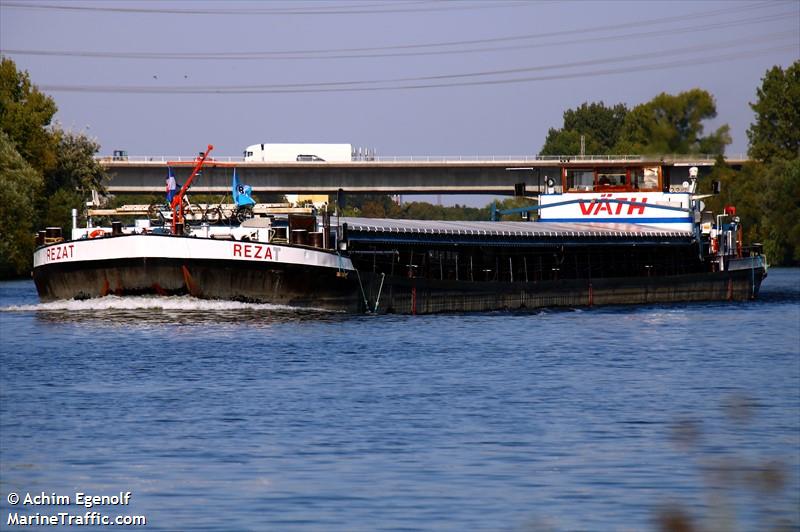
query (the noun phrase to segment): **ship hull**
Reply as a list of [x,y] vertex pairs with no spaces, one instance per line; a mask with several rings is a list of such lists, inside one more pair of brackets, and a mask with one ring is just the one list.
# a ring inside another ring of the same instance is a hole
[[359,285],[349,260],[330,251],[293,246],[148,235],[126,235],[90,240],[86,239],[46,246],[36,251],[33,276],[40,298],[44,301],[63,299],[84,299],[115,295],[191,295],[199,298],[232,300],[358,312],[363,304],[359,298]]
[[327,250],[296,246],[149,235],[127,235],[96,239],[85,239],[45,246],[36,251],[33,277],[41,300],[96,298],[111,295],[190,295],[200,298],[243,301],[354,312],[405,313],[410,314],[615,305],[633,305],[707,301],[736,301],[754,299],[766,274],[763,261],[750,258],[727,261],[726,271],[708,272],[697,271],[670,275],[599,277],[588,279],[538,279],[534,282],[452,280],[382,273],[371,268],[369,259],[354,264],[349,257]]
[[356,312],[361,309],[356,280],[329,268],[283,264],[258,265],[233,263],[229,261],[190,259],[136,258],[93,262],[89,264],[60,264],[35,269],[33,276],[40,298],[44,301],[63,299],[85,299],[116,295],[120,296],[139,295],[189,295],[205,299],[217,299]]
[[638,305],[711,301],[743,301],[756,298],[765,273],[762,267],[748,270],[688,274],[659,277],[632,277],[542,281],[534,283],[518,282],[477,283],[368,276],[367,299],[372,306],[371,311],[407,314],[529,309],[556,307],[572,308],[611,305]]

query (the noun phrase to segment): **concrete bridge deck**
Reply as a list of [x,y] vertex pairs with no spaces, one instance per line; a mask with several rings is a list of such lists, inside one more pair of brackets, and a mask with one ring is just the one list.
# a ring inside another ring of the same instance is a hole
[[[645,157],[639,156],[575,156],[551,157],[521,156],[517,157],[461,157],[445,158],[423,157],[385,157],[373,160],[360,160],[341,162],[246,162],[239,158],[226,157],[216,158],[205,166],[192,185],[194,193],[224,193],[230,190],[233,168],[237,171],[239,182],[250,185],[256,193],[302,193],[331,194],[340,189],[353,193],[422,194],[485,194],[512,195],[516,183],[525,183],[528,192],[543,190],[546,177],[559,178],[562,166],[603,165],[663,165],[669,183],[680,183],[688,178],[688,169],[692,166],[707,168],[715,164],[712,157],[686,156]],[[111,176],[110,193],[160,193],[164,191],[167,168],[171,166],[179,182],[184,182],[191,170],[193,158],[151,157],[103,157],[97,158]],[[728,165],[739,166],[747,160],[742,157],[727,158]]]

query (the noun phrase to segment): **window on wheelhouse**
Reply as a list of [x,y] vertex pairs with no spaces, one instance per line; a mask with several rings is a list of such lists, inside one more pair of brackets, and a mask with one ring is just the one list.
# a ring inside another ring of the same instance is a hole
[[599,168],[597,171],[597,187],[622,187],[626,185],[626,168]]
[[569,168],[565,169],[566,185],[566,190],[574,192],[581,192],[592,191],[594,188],[594,169],[573,169]]
[[630,168],[631,184],[635,190],[650,191],[659,191],[659,167],[641,167],[639,168]]

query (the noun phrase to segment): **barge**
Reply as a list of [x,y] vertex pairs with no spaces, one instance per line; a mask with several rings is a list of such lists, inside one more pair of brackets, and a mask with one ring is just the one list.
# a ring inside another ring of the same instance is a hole
[[428,313],[725,300],[753,300],[767,272],[766,259],[757,247],[746,248],[741,241],[742,229],[733,206],[717,217],[703,211],[702,198],[695,193],[696,170],[682,190],[665,189],[660,167],[640,167],[630,162],[613,167],[563,166],[560,179],[549,179],[535,206],[517,210],[538,220],[466,222],[345,218],[288,208],[253,210],[253,201],[246,201],[251,211],[222,220],[192,219],[184,212],[183,197],[189,181],[174,198],[162,227],[147,219],[137,219],[128,227],[116,220],[106,227],[95,225],[89,210],[85,228],[73,223],[71,238],[64,239],[55,231],[41,235],[34,257],[33,277],[41,300],[101,297],[107,295],[180,295],[358,312]]

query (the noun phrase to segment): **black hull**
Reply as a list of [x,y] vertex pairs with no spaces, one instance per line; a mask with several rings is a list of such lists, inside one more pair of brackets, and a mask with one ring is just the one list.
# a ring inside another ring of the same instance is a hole
[[756,297],[765,273],[763,268],[663,276],[549,280],[534,282],[477,282],[403,277],[352,271],[346,273],[327,267],[279,263],[259,263],[218,260],[140,258],[98,261],[48,264],[34,268],[33,277],[42,301],[61,299],[86,299],[110,295],[192,295],[199,298],[243,301],[346,311],[415,314],[557,307],[579,307],[609,305],[631,305],[704,301],[748,300]]
[[544,281],[534,283],[434,281],[422,279],[396,278],[362,275],[367,281],[366,294],[371,310],[386,313],[419,314],[447,312],[464,312],[544,308],[549,307],[586,307],[608,305],[635,305],[711,301],[742,301],[756,298],[765,272],[760,269],[653,277],[618,278]]
[[338,274],[335,268],[278,263],[258,263],[217,260],[197,260],[153,258],[139,258],[101,261],[47,264],[34,269],[33,276],[40,298],[44,301],[62,299],[86,299],[114,295],[190,295],[201,298],[230,300],[359,312],[363,307],[358,283],[352,271],[348,277]]

